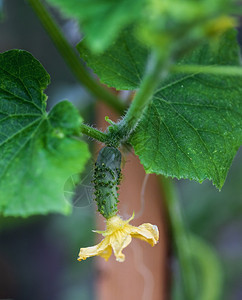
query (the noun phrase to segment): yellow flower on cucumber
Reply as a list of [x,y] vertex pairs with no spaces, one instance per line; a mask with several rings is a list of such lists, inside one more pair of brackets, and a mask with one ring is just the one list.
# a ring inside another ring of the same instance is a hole
[[107,261],[111,255],[113,250],[115,256],[117,261],[122,262],[125,260],[125,256],[122,252],[124,248],[128,246],[133,238],[137,238],[147,242],[153,247],[158,241],[159,237],[159,232],[157,226],[149,223],[145,223],[137,227],[129,224],[129,223],[134,217],[134,213],[131,218],[127,220],[123,220],[120,216],[116,215],[106,220],[106,231],[94,231],[101,234],[105,237],[100,243],[94,246],[80,249],[78,260],[80,261],[93,256],[101,256]]

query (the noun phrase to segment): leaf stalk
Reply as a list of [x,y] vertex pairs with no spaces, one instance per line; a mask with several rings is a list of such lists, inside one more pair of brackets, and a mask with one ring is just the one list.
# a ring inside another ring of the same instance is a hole
[[147,65],[146,73],[142,82],[140,88],[137,92],[125,116],[119,123],[109,127],[108,132],[109,136],[112,141],[114,146],[118,146],[121,143],[126,143],[130,135],[135,129],[139,122],[142,117],[145,110],[148,106],[152,99],[153,94],[154,94],[158,84],[166,77],[169,71],[171,64],[171,57],[163,56],[159,55],[157,52],[153,52],[148,60]]
[[92,138],[96,140],[106,144],[108,140],[107,134],[104,133],[92,127],[85,124],[82,124],[80,130],[83,134],[87,135]]

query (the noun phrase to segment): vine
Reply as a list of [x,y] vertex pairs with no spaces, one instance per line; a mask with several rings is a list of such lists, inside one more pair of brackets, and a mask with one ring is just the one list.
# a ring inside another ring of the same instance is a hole
[[[27,0],[76,78],[97,100],[102,101],[119,113],[119,120],[116,124],[106,117],[109,126],[105,133],[85,123],[76,108],[68,101],[59,102],[47,114],[46,107],[47,96],[43,93],[50,82],[50,77],[42,65],[28,51],[12,50],[0,54],[0,143],[0,212],[5,216],[26,216],[56,212],[68,214],[71,208],[63,199],[62,188],[67,177],[84,170],[85,164],[91,155],[86,143],[79,137],[83,134],[104,144],[96,161],[94,179],[95,193],[98,210],[106,220],[106,231],[96,231],[104,236],[103,240],[95,246],[80,249],[78,260],[98,255],[108,260],[113,251],[117,261],[123,262],[125,257],[122,251],[130,243],[132,238],[138,238],[147,242],[152,246],[158,243],[159,231],[156,225],[145,223],[137,227],[130,224],[135,215],[125,221],[118,213],[118,189],[121,182],[121,149],[125,144],[134,150],[146,172],[172,177],[194,180],[201,182],[209,178],[219,190],[223,186],[232,161],[242,141],[241,98],[242,86],[241,81],[240,52],[234,28],[238,21],[227,12],[235,10],[235,2],[215,0],[211,7],[207,0],[198,1],[131,1],[128,8],[126,1],[110,1],[103,6],[99,2],[66,0],[47,0],[50,4],[56,6],[66,16],[76,19],[86,37],[77,45],[77,51],[70,45],[46,7],[41,0]],[[186,299],[195,299],[199,287],[193,260],[204,260],[201,254],[194,256],[194,249],[201,245],[214,263],[218,265],[213,256],[204,243],[187,233],[178,200],[170,180],[161,179],[181,271]],[[102,84],[118,89],[136,91],[129,107],[117,96]],[[92,77],[84,66],[84,62],[98,75],[100,82]],[[29,200],[29,195],[34,195],[35,202]],[[55,190],[47,183],[51,180]]]

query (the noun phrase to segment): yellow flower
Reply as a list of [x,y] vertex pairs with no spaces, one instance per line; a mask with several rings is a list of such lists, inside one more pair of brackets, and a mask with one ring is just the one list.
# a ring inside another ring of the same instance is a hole
[[113,250],[117,261],[122,262],[125,260],[125,256],[121,251],[130,244],[132,237],[141,239],[147,242],[153,246],[158,242],[159,236],[159,232],[157,226],[147,223],[145,223],[137,227],[130,225],[129,222],[134,218],[134,214],[129,220],[124,220],[120,217],[116,215],[107,220],[106,227],[106,231],[94,231],[102,234],[105,238],[98,244],[94,246],[80,249],[78,260],[80,261],[92,256],[96,256],[97,255],[103,257],[107,261],[111,255]]

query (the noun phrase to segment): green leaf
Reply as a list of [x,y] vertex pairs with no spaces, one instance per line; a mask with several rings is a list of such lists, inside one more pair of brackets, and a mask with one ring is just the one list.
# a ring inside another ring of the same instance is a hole
[[[189,75],[181,74],[169,77],[158,89],[131,139],[132,144],[143,165],[148,173],[155,173],[178,178],[186,178],[201,182],[206,179],[212,180],[215,185],[220,189],[223,184],[232,161],[242,141],[242,83],[240,77],[230,76],[218,76],[196,73]],[[198,49],[182,61],[181,65],[185,63],[211,65],[240,65],[240,57],[235,32],[231,31],[222,37],[218,45],[211,47],[206,45]]]
[[51,212],[68,213],[71,208],[63,195],[63,186],[68,177],[75,173],[81,172],[89,155],[88,149],[86,144],[74,137],[78,132],[82,120],[73,105],[67,101],[59,102],[47,115],[46,110],[46,96],[43,91],[49,83],[50,79],[48,74],[42,66],[30,53],[19,50],[11,50],[0,55],[0,154],[0,212],[6,216],[28,216],[34,214],[45,214]]
[[102,54],[93,54],[85,45],[84,41],[78,44],[77,48],[81,56],[85,61],[99,77],[101,82],[110,87],[114,87],[118,90],[133,90],[139,87],[144,73],[146,60],[148,53],[147,49],[142,46],[136,39],[133,34],[133,30],[130,28],[123,30],[118,39]]
[[49,3],[60,9],[63,14],[71,18],[75,18],[80,24],[86,36],[86,42],[91,51],[98,52],[105,50],[116,38],[121,30],[128,25],[133,23],[140,15],[145,3],[145,0],[118,0],[120,1],[112,0],[61,0],[48,0]]

